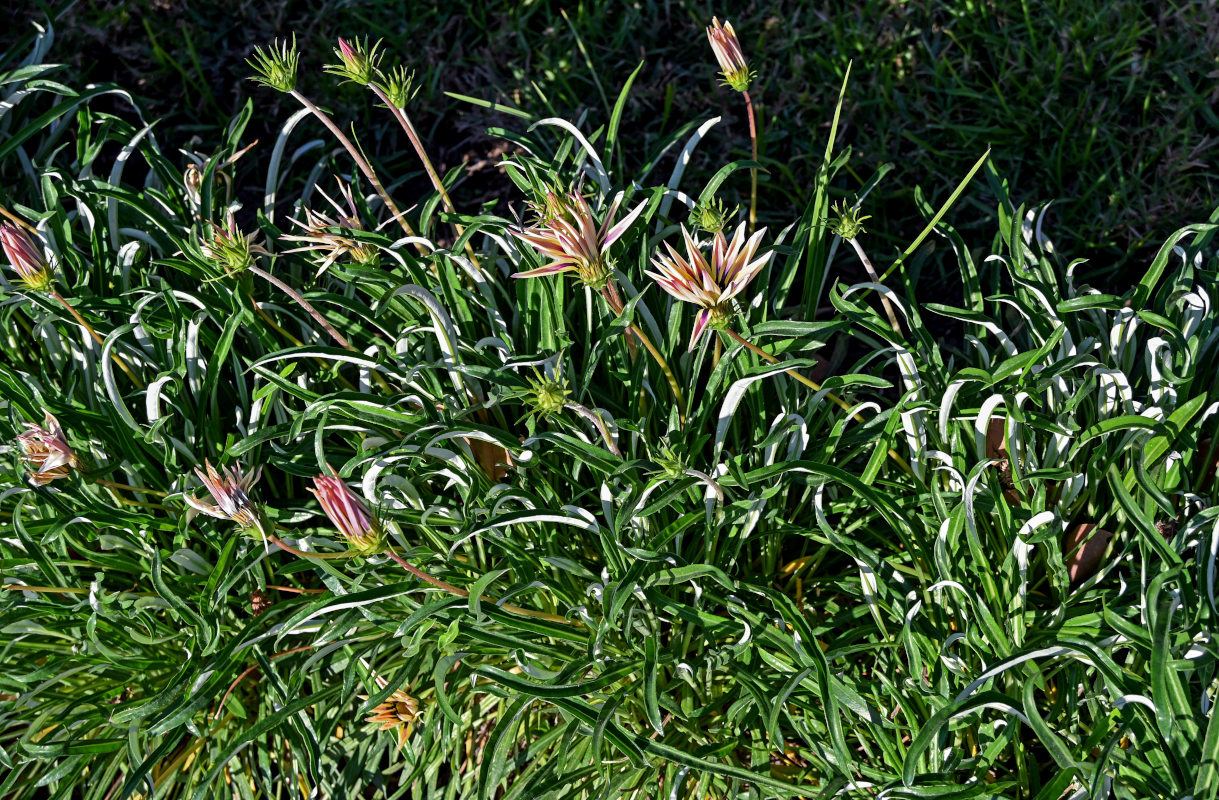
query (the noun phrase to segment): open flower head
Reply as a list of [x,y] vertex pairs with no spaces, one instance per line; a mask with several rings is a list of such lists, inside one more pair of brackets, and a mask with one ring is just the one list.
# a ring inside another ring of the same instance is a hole
[[730,300],[742,291],[746,286],[768,262],[770,253],[754,258],[766,229],[760,229],[746,241],[743,222],[729,241],[722,231],[714,235],[710,262],[683,225],[682,230],[687,256],[683,256],[666,241],[665,246],[667,253],[654,256],[651,261],[656,270],[647,272],[667,292],[680,300],[700,306],[689,347],[692,351],[707,327],[724,328],[731,317]]
[[342,206],[318,187],[318,191],[328,200],[335,210],[336,216],[306,208],[304,220],[292,219],[304,232],[281,237],[282,241],[304,243],[300,246],[282,252],[310,252],[320,257],[318,276],[341,258],[348,257],[354,262],[362,265],[373,266],[379,262],[379,252],[375,246],[339,231],[364,231],[350,186],[339,182],[339,191],[347,207]]
[[217,470],[205,459],[206,471],[196,468],[195,472],[213,498],[214,503],[208,503],[193,495],[185,495],[186,502],[195,510],[210,516],[235,522],[244,529],[263,533],[260,509],[250,498],[249,491],[260,478],[261,466],[252,473],[244,473],[239,464]]
[[527,278],[573,271],[583,283],[597,290],[604,289],[612,272],[606,255],[610,246],[624,234],[646,207],[645,200],[615,225],[613,221],[622,199],[622,194],[617,195],[599,229],[588,203],[579,193],[571,192],[562,196],[550,191],[544,203],[534,204],[533,208],[538,215],[536,223],[527,228],[512,231],[513,235],[530,244],[551,261],[540,268],[516,273],[513,278]]
[[33,291],[48,291],[52,282],[52,271],[42,249],[26,231],[7,221],[0,224],[0,244],[7,259],[23,285]]
[[716,58],[719,64],[724,84],[737,91],[744,92],[748,89],[752,76],[731,23],[726,21],[722,25],[717,18],[713,17],[712,25],[707,27],[707,35]]
[[380,552],[384,547],[384,539],[381,528],[362,499],[353,492],[341,478],[337,477],[331,467],[332,475],[320,474],[313,479],[314,487],[309,489],[319,501],[328,518],[352,548],[363,553]]
[[82,469],[82,461],[68,443],[63,431],[55,417],[45,411],[44,427],[31,423],[26,423],[27,430],[17,436],[17,440],[22,452],[22,458],[34,469],[28,473],[32,483],[40,487],[57,479],[68,477],[73,469]]
[[366,721],[378,725],[381,730],[395,731],[399,749],[406,742],[420,716],[420,705],[417,699],[402,690],[395,690],[388,699],[374,708]]

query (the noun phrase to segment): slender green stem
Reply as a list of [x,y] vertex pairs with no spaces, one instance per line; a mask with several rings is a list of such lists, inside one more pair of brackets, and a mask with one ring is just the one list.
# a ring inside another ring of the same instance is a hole
[[[753,344],[730,328],[725,328],[724,333],[770,363],[781,363],[780,359],[770,354]],[[851,406],[832,392],[827,391],[826,396],[841,408],[851,414],[853,419],[861,423],[867,422],[860,414],[851,411]],[[788,369],[784,371],[815,391],[821,391],[822,387],[817,382],[807,378],[794,369]],[[908,463],[895,451],[890,448],[887,453],[906,472],[912,476],[913,472]]]
[[[730,328],[726,328],[722,331],[742,345],[770,363],[779,364],[781,360],[755,345]],[[821,391],[822,387],[815,381],[806,377],[794,369],[787,369],[785,372],[815,391]],[[844,410],[850,411],[852,407],[832,392],[827,392],[826,396]],[[862,417],[855,415],[857,420],[863,422]]]
[[[369,83],[370,87],[378,97],[391,111],[403,129],[420,159],[429,178],[440,196],[446,210],[452,214],[456,214],[455,206],[443,183],[435,169],[418,134],[405,111],[392,103],[386,93],[374,83]],[[465,243],[465,250],[475,268],[481,269],[473,248],[468,240]],[[455,222],[453,226],[459,239],[464,232],[463,226]]]
[[324,560],[340,559],[355,558],[358,554],[350,551],[339,553],[323,553],[303,551],[288,544],[272,534],[268,534],[266,538],[270,543],[274,544],[282,549],[299,557]]
[[[423,581],[433,586],[456,596],[466,598],[470,596],[469,591],[440,580],[419,569],[408,562],[391,549],[387,547],[385,553],[411,574]],[[537,611],[520,607],[509,603],[500,603],[490,598],[485,598],[486,602],[494,604],[505,611],[568,625],[581,626],[581,622],[545,612]]]
[[[71,315],[91,336],[98,344],[104,347],[104,340],[84,317],[63,297],[56,291],[52,289],[48,293],[63,306]],[[111,358],[123,371],[138,389],[143,389],[144,385],[134,373],[124,359],[116,352],[112,351]]]
[[[397,220],[407,235],[413,237],[417,235],[387,192],[370,164],[360,151],[326,113],[298,91],[294,90],[289,93],[325,125],[347,151],[383,201],[391,215]],[[421,254],[426,252],[422,245],[416,245]]]
[[[684,425],[685,419],[685,405],[682,393],[676,378],[666,360],[642,330],[632,323],[628,325],[628,330],[640,341],[653,357],[665,376],[674,394],[678,409],[680,422]],[[617,294],[616,288],[611,294],[608,288],[613,286],[612,281],[601,294],[617,317],[622,315],[624,306]]]
[[[752,160],[756,163],[758,159],[758,142],[755,115],[751,97],[748,91],[743,92],[746,107],[751,141]],[[751,193],[749,217],[749,230],[752,235],[756,227],[757,193],[757,184],[758,172],[756,166],[751,168]]]

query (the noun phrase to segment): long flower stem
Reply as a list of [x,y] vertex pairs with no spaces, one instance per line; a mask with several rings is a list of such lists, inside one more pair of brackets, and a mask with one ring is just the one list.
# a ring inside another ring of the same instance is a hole
[[[435,169],[414,127],[404,109],[397,107],[382,89],[374,83],[369,83],[370,87],[378,97],[391,111],[403,129],[420,159],[429,178],[440,196],[446,210],[452,214],[456,214],[455,206],[443,183]],[[477,270],[482,268],[468,239],[465,243],[466,253]],[[463,226],[458,223],[453,223],[456,234],[460,239],[464,232]]]
[[[755,345],[730,328],[725,328],[724,332],[733,339],[765,360],[774,364],[780,364],[781,360]],[[793,368],[784,371],[815,391],[821,391],[822,387],[815,381],[806,377]],[[826,396],[844,410],[850,411],[852,407],[832,392],[827,392]],[[862,418],[856,415],[856,420],[863,422]]]
[[340,346],[350,351],[356,350],[345,337],[335,329],[316,309],[288,284],[269,273],[252,264],[249,268],[251,272],[263,278],[287,294],[320,325]]
[[[266,280],[289,295],[298,305],[315,319],[337,343],[345,349],[352,352],[360,352],[322,316],[320,312],[289,285],[261,268],[251,265],[250,271]],[[388,393],[393,391],[387,382],[378,371],[372,370],[371,375],[381,389]]]
[[168,497],[170,493],[162,491],[120,483],[113,482],[101,479],[94,479],[94,483],[103,486],[115,489],[123,490],[135,493],[140,493],[158,496],[159,497]]
[[[251,295],[250,300],[252,306],[258,315],[274,330],[298,347],[303,347],[304,343],[277,323],[261,306]],[[356,387],[339,372],[335,377],[346,387],[354,391]],[[314,357],[314,361],[319,367],[328,368],[327,362],[323,359]]]
[[[873,282],[879,285],[882,281],[856,238],[852,236],[849,241]],[[901,330],[893,306],[885,295],[881,293],[881,301],[888,317],[894,332],[900,334]]]
[[[392,549],[387,547],[385,553],[411,574],[423,581],[433,586],[456,596],[468,598],[470,595],[469,591],[440,580],[417,568],[398,555]],[[544,612],[524,608],[508,603],[500,603],[490,598],[486,598],[487,602],[494,604],[505,611],[568,625],[582,625],[579,621]]]
[[[628,330],[640,341],[653,357],[665,376],[674,394],[678,409],[680,421],[683,425],[685,421],[685,406],[682,392],[675,376],[666,360],[642,330],[632,323],[628,325]],[[614,285],[610,283],[602,294],[617,317],[622,315],[624,306],[617,294],[616,290],[611,294],[608,287]]]
[[[360,151],[326,113],[300,92],[293,90],[290,94],[324,124],[347,151],[383,201],[391,215],[397,220],[407,235],[413,237],[417,235],[391,198],[367,160]],[[417,248],[421,254],[427,252],[420,243]]]
[[[48,293],[63,306],[70,314],[91,336],[97,344],[104,347],[104,340],[84,317],[63,297],[56,291],[52,290]],[[111,358],[123,371],[138,389],[143,389],[144,385],[133,372],[125,360],[117,352],[111,352]]]
[[[603,295],[604,298],[614,312],[616,316],[620,316],[624,308],[624,305],[616,286],[613,281],[607,283]],[[627,335],[626,340],[631,363],[633,364],[637,356],[637,349],[636,338]]]
[[[730,328],[725,328],[724,332],[741,344],[770,363],[778,364],[782,361],[753,344]],[[867,422],[860,414],[851,412],[851,406],[832,392],[826,392],[826,396],[841,408],[851,414],[853,419],[861,423]],[[822,387],[816,382],[804,376],[794,369],[789,369],[784,371],[815,391],[821,391]],[[908,462],[891,448],[887,452],[903,470],[909,474],[913,474]]]
[[[755,116],[752,102],[749,91],[743,92],[746,107],[751,140],[752,160],[756,163],[758,159],[758,142]],[[757,180],[758,176],[757,167],[751,167],[751,193],[749,217],[749,230],[752,235],[756,227],[757,193]]]
[[350,552],[334,553],[323,553],[303,551],[288,544],[272,534],[268,534],[266,538],[269,542],[294,555],[307,558],[324,560],[341,559],[345,559],[354,557],[359,554]]

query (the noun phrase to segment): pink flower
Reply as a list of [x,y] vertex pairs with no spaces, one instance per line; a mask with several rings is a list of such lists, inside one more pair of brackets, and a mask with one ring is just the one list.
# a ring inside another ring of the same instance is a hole
[[23,459],[36,469],[29,473],[31,482],[38,486],[42,486],[54,480],[68,477],[72,469],[82,469],[82,462],[69,444],[56,418],[48,412],[45,412],[45,428],[32,423],[26,423],[27,431],[18,435],[17,440],[23,452]]
[[367,553],[382,550],[384,543],[380,528],[367,506],[337,475],[329,476],[320,473],[313,479],[314,487],[309,489],[320,502],[325,513],[341,534],[354,549]]
[[262,526],[259,509],[252,501],[248,493],[261,476],[261,465],[251,475],[243,473],[240,464],[230,467],[223,467],[218,471],[205,459],[206,472],[197,468],[195,472],[213,498],[216,504],[209,504],[192,495],[185,495],[186,502],[197,511],[213,517],[234,521],[244,529],[256,529],[262,533]]
[[771,257],[770,253],[754,258],[766,228],[759,230],[749,239],[745,240],[745,224],[741,223],[730,242],[722,232],[715,234],[709,263],[694,240],[682,225],[682,232],[688,257],[683,258],[668,242],[664,243],[669,254],[653,256],[652,262],[657,271],[647,273],[667,292],[678,299],[701,306],[688,349],[693,350],[699,339],[708,326],[719,328],[726,326],[731,314],[729,300],[739,294],[766,264]]
[[303,229],[304,233],[282,236],[280,241],[303,242],[302,246],[282,251],[285,253],[300,252],[314,252],[322,257],[318,271],[319,276],[344,255],[349,255],[354,262],[361,264],[376,264],[379,254],[375,246],[346,235],[331,232],[332,229],[363,231],[350,186],[339,183],[340,193],[348,208],[342,206],[318,187],[318,191],[328,200],[337,212],[337,218],[306,208],[304,221],[293,219],[295,223]]
[[609,280],[610,270],[605,253],[615,241],[620,238],[644,210],[647,201],[642,202],[616,225],[612,224],[622,198],[621,193],[612,203],[599,230],[587,201],[579,193],[571,192],[562,197],[550,191],[545,203],[534,205],[539,218],[536,224],[522,230],[510,231],[514,236],[530,244],[551,261],[546,266],[514,274],[513,278],[527,278],[574,271],[584,283],[598,290],[604,287]]
[[723,75],[723,83],[738,91],[743,92],[747,90],[752,76],[731,23],[726,21],[722,25],[714,16],[712,25],[707,27],[707,35]]
[[6,257],[24,285],[34,291],[46,291],[51,285],[51,269],[41,249],[23,229],[9,222],[2,222],[0,226],[0,244]]

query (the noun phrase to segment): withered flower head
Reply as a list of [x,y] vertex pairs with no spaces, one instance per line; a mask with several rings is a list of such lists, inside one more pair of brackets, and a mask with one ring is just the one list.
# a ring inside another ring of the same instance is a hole
[[684,258],[666,241],[667,254],[653,256],[652,262],[657,271],[646,273],[656,280],[664,290],[674,297],[701,306],[688,349],[693,350],[699,339],[708,326],[715,328],[724,328],[731,317],[730,299],[739,294],[766,264],[772,254],[753,259],[766,229],[759,229],[750,239],[745,240],[745,223],[737,227],[731,243],[721,231],[714,236],[710,263],[683,225],[682,232],[688,256]]
[[50,288],[52,281],[52,270],[42,250],[25,230],[9,222],[0,223],[0,244],[7,259],[17,273],[21,282],[32,291],[45,291]]
[[599,230],[587,201],[579,193],[571,192],[563,196],[549,191],[545,202],[532,205],[539,218],[535,224],[527,228],[510,231],[514,236],[530,244],[551,261],[543,267],[514,274],[513,278],[526,278],[573,271],[583,283],[597,290],[605,288],[611,273],[606,256],[609,247],[624,234],[646,207],[646,199],[615,225],[613,220],[623,196],[619,194],[612,203]]
[[365,553],[380,552],[384,547],[384,539],[381,528],[362,499],[353,492],[331,467],[332,475],[319,474],[313,479],[314,487],[309,489],[319,501],[326,515],[353,549]]
[[27,431],[18,435],[17,440],[22,450],[24,460],[35,469],[28,474],[32,483],[40,487],[54,480],[68,477],[73,469],[82,469],[82,461],[68,443],[63,431],[55,417],[45,411],[45,427],[32,423],[26,423]]
[[251,474],[245,474],[239,464],[217,470],[205,459],[206,472],[196,468],[195,473],[203,483],[215,502],[210,504],[189,493],[183,497],[190,506],[200,512],[213,517],[234,521],[244,529],[263,533],[260,509],[250,498],[249,491],[261,477],[261,465]]
[[305,220],[293,220],[305,233],[281,236],[281,241],[302,242],[302,246],[282,251],[286,253],[297,252],[312,252],[322,257],[318,271],[319,276],[340,258],[348,255],[355,263],[371,266],[379,263],[379,252],[375,246],[333,230],[363,231],[358,212],[350,186],[339,182],[339,191],[346,204],[345,209],[318,186],[318,190],[334,208],[337,213],[337,217],[305,208]]
[[395,730],[399,749],[406,742],[420,716],[420,706],[418,700],[401,690],[395,690],[387,700],[374,708],[370,716],[366,718],[367,722],[379,725],[381,730]]
[[731,23],[726,21],[722,25],[714,16],[712,25],[707,27],[707,35],[721,70],[724,84],[737,91],[744,92],[748,89],[752,76]]

